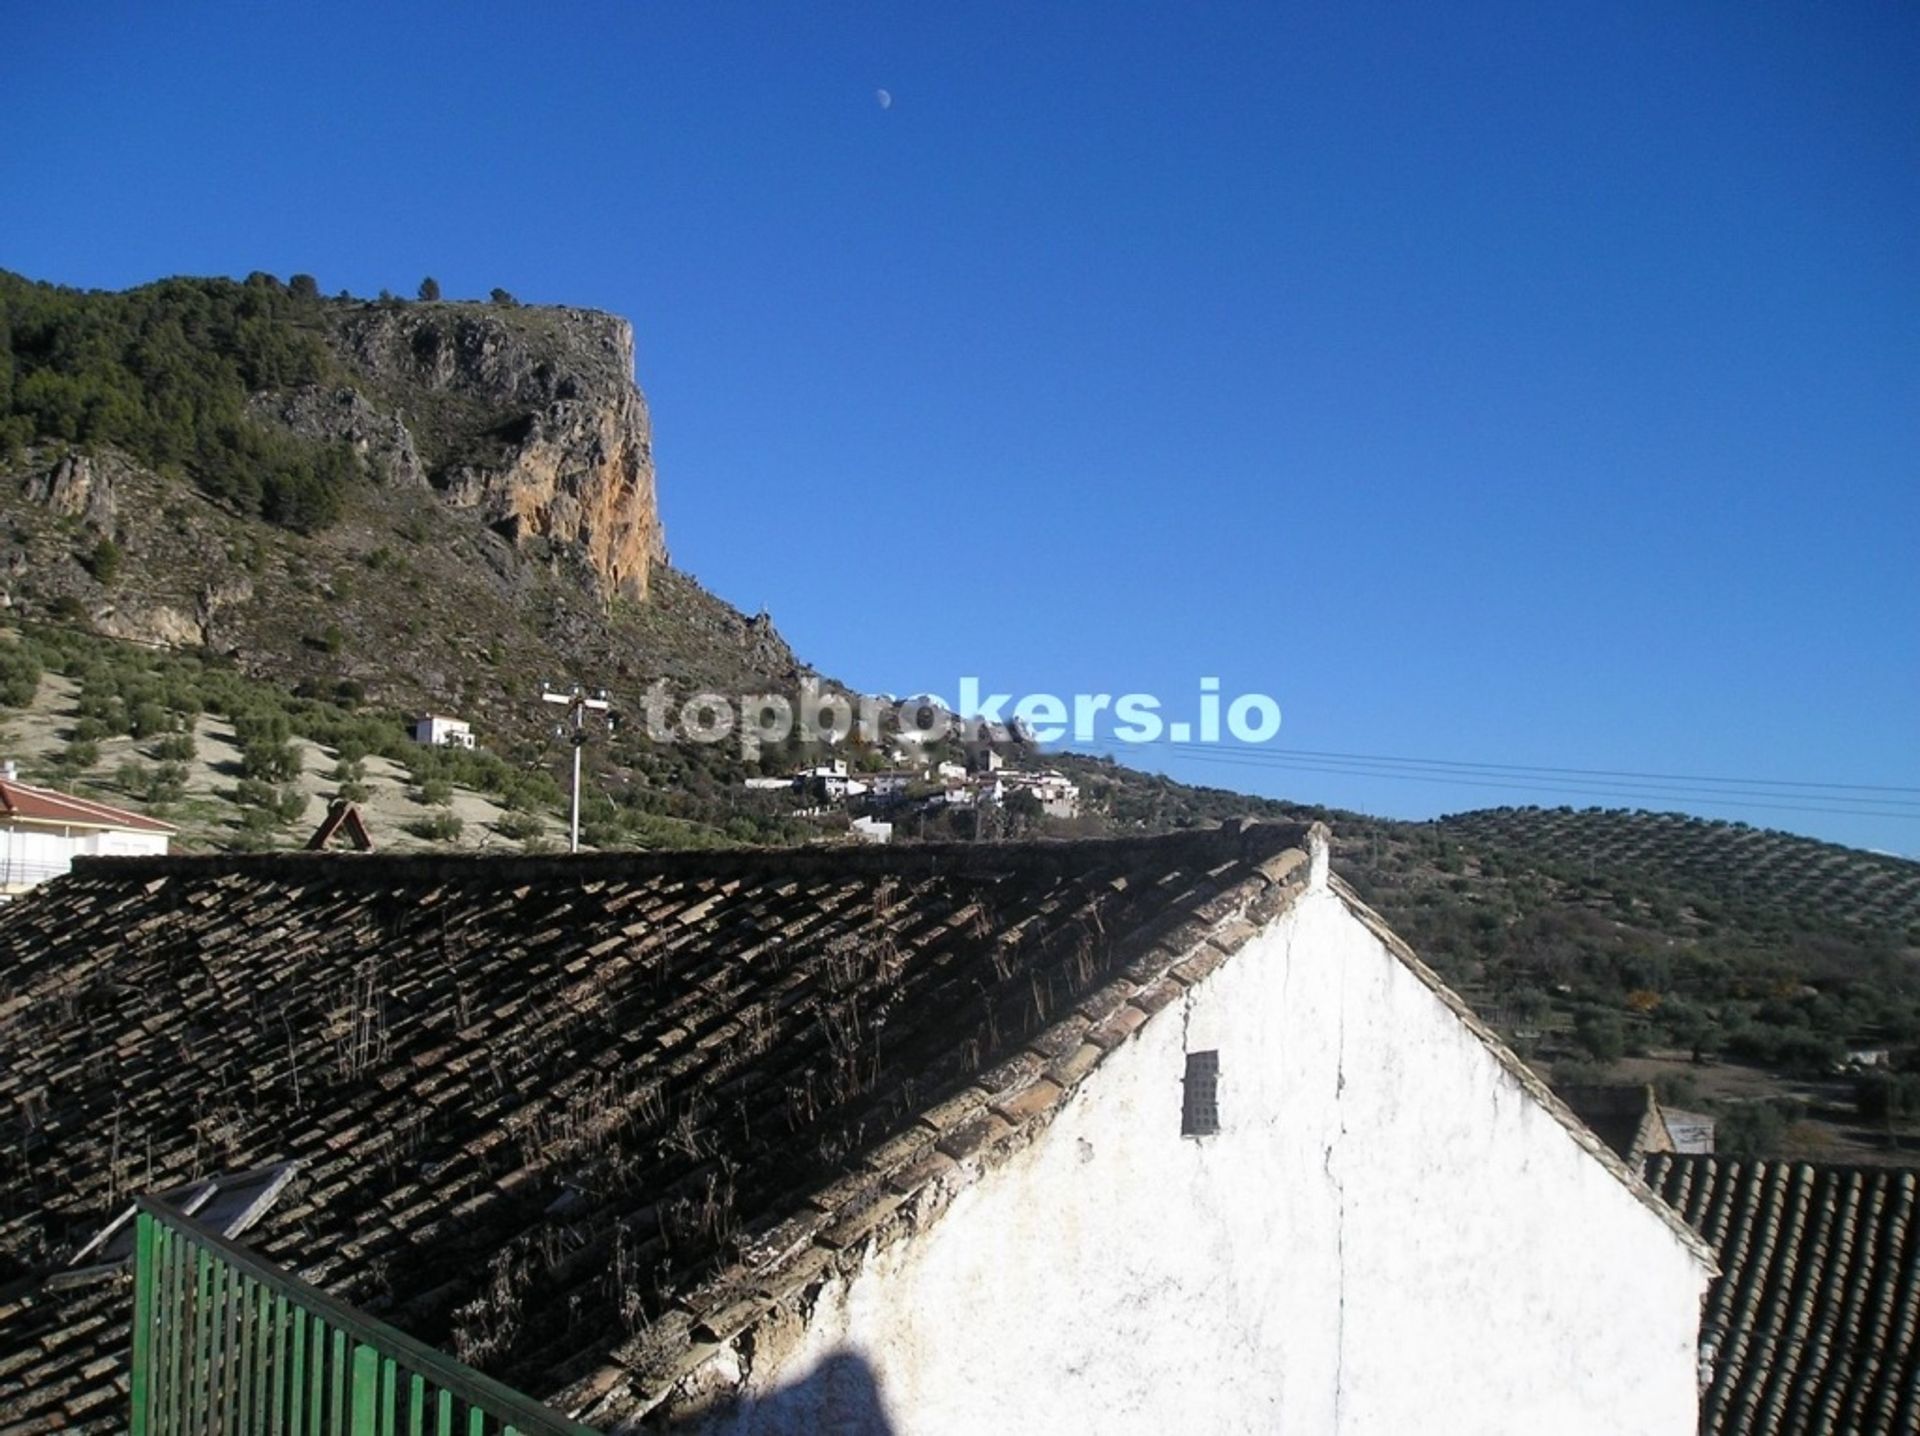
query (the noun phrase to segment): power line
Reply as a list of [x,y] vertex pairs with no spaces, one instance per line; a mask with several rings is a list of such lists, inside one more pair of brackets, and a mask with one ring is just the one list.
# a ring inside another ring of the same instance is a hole
[[569,737],[572,747],[572,760],[569,841],[569,853],[577,853],[579,848],[580,815],[581,763],[582,749],[587,741],[586,716],[589,711],[606,712],[612,707],[604,689],[596,689],[590,693],[578,683],[565,692],[554,690],[551,685],[543,683],[541,697],[544,702],[566,708],[570,725],[561,727],[559,734]]
[[[1392,779],[1450,786],[1532,793],[1575,794],[1590,797],[1757,810],[1891,818],[1920,819],[1920,810],[1838,806],[1846,800],[1836,797],[1831,804],[1755,801],[1726,793],[1705,793],[1671,789],[1651,790],[1617,786],[1604,787],[1544,779],[1533,782],[1502,781],[1497,779],[1351,766],[1332,766],[1309,763],[1256,763],[1240,757],[1200,752],[1182,755],[1193,761],[1274,771]],[[1813,799],[1828,795],[1812,794]]]
[[[1920,819],[1920,811],[1804,803],[1750,801],[1733,794],[1666,789],[1652,790],[1541,779],[1534,782],[1505,781],[1493,776],[1474,777],[1467,773],[1441,773],[1296,760],[1280,752],[1261,757],[1255,749],[1234,750],[1215,745],[1161,743],[1150,746],[1183,748],[1178,755],[1190,761],[1273,771],[1394,779],[1450,786],[1532,793],[1574,794],[1620,800],[1652,801],[1747,810],[1853,816]],[[1813,793],[1804,796],[1815,799],[1826,797],[1834,804],[1890,801],[1846,798],[1842,795]],[[1779,794],[1783,798],[1803,795]]]
[[1384,766],[1376,763],[1294,756],[1299,750],[1275,750],[1267,752],[1216,745],[1167,743],[1154,746],[1179,750],[1181,756],[1294,770],[1529,789],[1548,788],[1559,791],[1719,802],[1736,798],[1811,800],[1848,805],[1840,811],[1897,816],[1920,816],[1920,802],[1904,799],[1857,797],[1835,792],[1775,792],[1764,789],[1736,788],[1715,791],[1664,783],[1618,783],[1603,779],[1567,780],[1544,776],[1532,781],[1511,781],[1523,777],[1500,764],[1483,768],[1461,765],[1444,771]]
[[1290,748],[1282,749],[1259,745],[1235,743],[1202,744],[1161,739],[1148,746],[1202,747],[1218,751],[1389,764],[1393,765],[1489,771],[1505,773],[1667,781],[1692,785],[1708,784],[1893,793],[1920,795],[1920,787],[1740,777],[1726,777],[1609,769],[1511,764]]

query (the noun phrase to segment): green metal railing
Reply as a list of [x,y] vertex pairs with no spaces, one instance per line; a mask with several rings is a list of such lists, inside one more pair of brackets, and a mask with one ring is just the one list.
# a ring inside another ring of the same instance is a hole
[[591,1431],[393,1329],[359,1313],[175,1211],[143,1198],[136,1214],[134,1309],[131,1370],[131,1436],[523,1436],[594,1436]]

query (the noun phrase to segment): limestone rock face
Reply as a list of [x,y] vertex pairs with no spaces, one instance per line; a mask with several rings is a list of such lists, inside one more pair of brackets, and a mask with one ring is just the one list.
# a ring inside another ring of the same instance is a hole
[[208,636],[204,622],[178,608],[164,604],[134,603],[110,605],[94,613],[92,618],[95,629],[108,636],[156,646],[183,648],[204,647]]
[[200,587],[195,614],[195,621],[201,633],[201,642],[210,644],[229,639],[255,596],[255,586],[245,573],[226,571],[211,577]]
[[275,422],[306,439],[348,443],[366,463],[370,474],[380,481],[411,485],[425,485],[426,472],[404,420],[398,414],[382,414],[366,396],[351,386],[306,386],[286,393],[254,395],[252,406],[254,417]]
[[[319,414],[335,421],[339,438],[382,437],[381,410],[397,419],[407,440],[388,449],[411,456],[412,466],[454,506],[475,509],[519,547],[537,540],[577,550],[604,594],[646,598],[655,566],[667,560],[657,501],[648,410],[633,377],[634,337],[628,322],[597,311],[557,308],[497,308],[459,303],[361,307],[342,316],[335,335],[336,350],[377,400],[364,415],[344,399]],[[295,404],[289,423],[315,422],[312,405]],[[388,461],[397,478],[407,465]]]
[[103,533],[111,530],[117,511],[114,480],[129,466],[117,455],[96,456],[76,452],[61,454],[47,469],[30,475],[24,485],[25,496],[62,516],[77,518]]

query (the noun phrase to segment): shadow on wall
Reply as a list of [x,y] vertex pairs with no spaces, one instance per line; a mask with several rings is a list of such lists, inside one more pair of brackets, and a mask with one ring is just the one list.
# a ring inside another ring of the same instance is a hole
[[761,1395],[741,1398],[726,1408],[670,1427],[674,1432],[704,1436],[772,1436],[776,1433],[828,1433],[832,1436],[895,1436],[895,1428],[886,1413],[876,1377],[866,1360],[857,1354],[841,1352],[830,1356],[803,1378]]

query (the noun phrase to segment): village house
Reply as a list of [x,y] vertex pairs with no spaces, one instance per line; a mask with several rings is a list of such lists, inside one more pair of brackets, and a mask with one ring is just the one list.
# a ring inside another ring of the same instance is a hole
[[868,774],[867,779],[870,795],[875,804],[893,804],[904,800],[912,788],[926,782],[925,770],[893,769]]
[[1019,770],[998,765],[958,771],[958,765],[943,764],[937,772],[941,780],[941,789],[929,799],[929,805],[968,808],[1002,805],[1018,793],[1032,798],[1045,816],[1063,819],[1077,818],[1080,813],[1080,787],[1056,770]]
[[1238,826],[1131,840],[533,857],[390,855],[92,859],[20,903],[0,926],[0,1134],[20,1159],[0,1166],[0,1428],[125,1430],[128,1283],[99,1240],[136,1195],[235,1185],[247,1249],[601,1431],[941,1433],[1017,1431],[1680,1434],[1695,1428],[1701,1301],[1716,1271],[1711,1248],[1507,1050],[1329,869],[1324,828]]
[[177,829],[158,820],[96,801],[19,781],[15,764],[8,760],[0,770],[0,902],[68,872],[75,856],[166,853]]
[[861,796],[868,791],[866,782],[851,774],[845,760],[832,760],[799,770],[792,777],[793,786],[799,791],[825,800],[830,803],[841,803],[852,797]]
[[1063,819],[1077,818],[1080,812],[1080,791],[1078,786],[1056,770],[1031,771],[1021,770],[1007,770],[997,773],[994,801],[1003,802],[1014,793],[1028,793],[1037,801],[1046,816]]
[[876,802],[895,801],[911,782],[921,781],[921,774],[902,771],[889,771],[855,776],[844,760],[833,760],[780,776],[750,776],[743,780],[744,788],[754,791],[793,791],[805,793],[832,803],[843,803],[853,798],[868,797]]
[[475,748],[475,740],[470,724],[463,720],[445,715],[427,714],[414,719],[411,729],[411,737],[415,743],[425,746],[449,746],[471,750]]
[[979,792],[973,785],[964,783],[951,783],[945,785],[928,799],[926,806],[931,807],[945,806],[949,807],[970,808],[975,807]]

